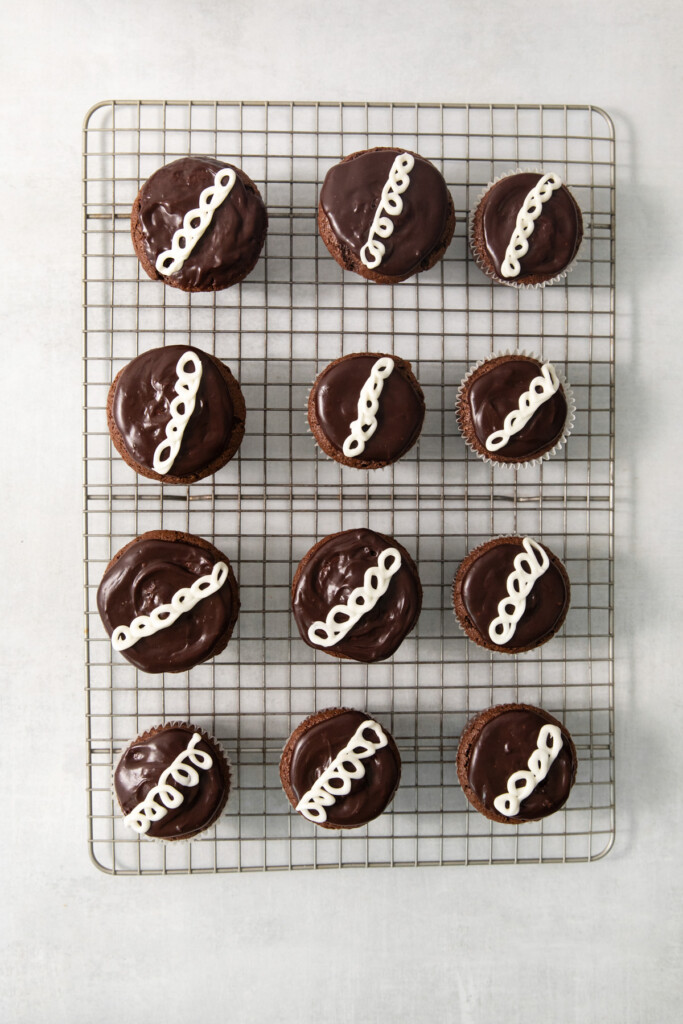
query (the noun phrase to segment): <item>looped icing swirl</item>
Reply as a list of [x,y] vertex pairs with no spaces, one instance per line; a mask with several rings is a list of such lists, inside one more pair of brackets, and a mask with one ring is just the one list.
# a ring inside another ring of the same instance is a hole
[[167,781],[171,779],[179,785],[193,787],[198,785],[200,777],[197,768],[207,770],[213,766],[213,760],[208,753],[195,749],[202,738],[196,731],[191,738],[186,749],[161,774],[158,782],[147,794],[144,800],[137,805],[124,819],[124,823],[140,834],[147,834],[152,823],[161,819],[167,815],[169,809],[175,809],[184,803],[184,795]]
[[[171,468],[179,452],[186,426],[194,410],[196,397],[202,377],[203,367],[200,359],[196,353],[187,350],[180,358],[176,366],[177,381],[174,386],[176,395],[170,406],[171,418],[165,428],[166,438],[156,446],[153,458],[153,469],[161,475],[165,475]],[[187,371],[188,363],[192,364],[193,368]]]
[[521,802],[532,793],[538,784],[545,778],[563,746],[561,728],[552,724],[546,724],[540,730],[537,741],[537,747],[528,760],[528,770],[521,770],[514,773],[507,779],[507,792],[496,797],[493,802],[495,809],[501,814],[512,818],[519,813]]
[[[296,810],[309,820],[318,824],[327,820],[326,807],[332,806],[338,798],[347,795],[351,789],[352,781],[365,777],[366,772],[363,760],[373,756],[375,751],[387,745],[388,739],[382,728],[376,721],[369,719],[360,725],[346,745],[322,773],[311,788],[304,795],[297,805]],[[367,739],[364,734],[369,729],[377,735],[377,741]]]
[[494,452],[507,445],[512,435],[518,433],[529,421],[540,406],[549,400],[559,389],[560,383],[554,367],[547,361],[542,367],[541,374],[532,379],[527,390],[520,395],[517,408],[506,415],[502,428],[489,434],[486,440],[486,450]]
[[514,636],[516,625],[526,609],[526,598],[531,591],[536,580],[546,572],[550,564],[548,555],[544,548],[535,540],[525,536],[522,543],[525,550],[514,558],[514,568],[507,578],[507,596],[499,602],[497,607],[498,615],[491,622],[488,630],[491,641],[499,646],[505,644]]
[[122,651],[134,645],[140,639],[151,635],[174,624],[180,615],[193,609],[197,603],[217,592],[223,585],[228,577],[229,571],[226,562],[220,561],[214,564],[212,572],[199,578],[188,588],[182,588],[175,592],[170,603],[157,606],[150,614],[137,616],[129,626],[122,625],[115,628],[111,637],[112,647],[118,651]]
[[355,588],[350,595],[346,605],[338,604],[329,611],[324,622],[320,620],[313,622],[308,629],[308,637],[312,644],[325,648],[332,646],[344,638],[362,616],[372,609],[387,590],[392,576],[401,568],[401,556],[398,549],[391,547],[384,550],[379,556],[377,565],[366,570],[362,586]]
[[155,266],[158,273],[168,277],[182,267],[211,222],[214,210],[222,204],[231,192],[236,180],[236,172],[231,168],[220,168],[214,176],[214,184],[204,189],[200,194],[198,207],[186,212],[183,221],[183,226],[174,233],[170,249],[161,252],[156,260]]
[[389,238],[394,230],[394,224],[390,218],[399,216],[403,209],[402,193],[406,191],[410,184],[409,172],[414,168],[414,157],[408,153],[402,153],[397,156],[393,162],[370,228],[367,241],[360,250],[360,259],[368,269],[374,269],[381,264],[387,247],[378,238]]
[[388,357],[382,357],[375,362],[368,378],[361,389],[357,409],[358,416],[349,426],[350,433],[343,443],[343,454],[350,459],[363,453],[366,443],[374,434],[378,425],[376,416],[379,408],[379,398],[384,386],[384,380],[389,377],[394,368],[394,361]]
[[521,269],[520,260],[528,253],[529,245],[527,240],[534,230],[536,220],[541,214],[543,204],[549,200],[554,192],[562,186],[562,179],[556,173],[549,173],[540,178],[536,185],[527,195],[522,206],[518,212],[514,231],[507,247],[501,270],[502,277],[513,278],[519,276]]

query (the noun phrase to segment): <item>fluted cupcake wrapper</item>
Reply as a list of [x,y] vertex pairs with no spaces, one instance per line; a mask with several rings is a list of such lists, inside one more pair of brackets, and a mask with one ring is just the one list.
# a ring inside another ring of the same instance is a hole
[[541,176],[545,173],[542,169],[535,167],[530,168],[516,168],[499,175],[492,181],[488,183],[477,197],[468,216],[468,235],[470,250],[475,262],[485,275],[498,283],[520,290],[534,290],[558,283],[568,275],[574,268],[579,257],[583,244],[582,240],[573,259],[561,272],[546,281],[531,284],[501,277],[490,268],[486,266],[475,246],[473,234],[475,213],[484,197],[492,187],[505,178],[520,173],[532,173]]
[[166,727],[177,726],[191,726],[194,732],[198,732],[207,743],[213,746],[221,756],[228,771],[229,785],[228,793],[216,819],[208,826],[190,837],[174,838],[167,838],[151,836],[147,833],[139,833],[125,826],[130,835],[146,841],[175,847],[192,843],[218,824],[225,812],[233,789],[233,765],[229,756],[220,742],[210,733],[200,727],[188,722],[174,721],[164,722],[145,731],[134,738],[124,747],[112,767],[111,774],[111,783],[113,800],[120,813],[122,822],[125,817],[118,800],[115,787],[115,772],[122,757],[132,744],[139,740],[144,739]]
[[572,389],[562,371],[553,363],[554,368],[564,392],[567,405],[567,413],[562,434],[552,448],[540,455],[523,462],[515,461],[507,461],[492,458],[484,454],[465,436],[460,416],[461,397],[469,379],[480,367],[493,360],[506,356],[524,356],[538,360],[543,365],[543,359],[535,353],[522,350],[498,352],[481,359],[471,367],[465,376],[461,381],[456,398],[455,413],[459,429],[464,442],[471,451],[485,463],[510,469],[525,469],[538,465],[550,459],[563,447],[571,433],[575,422],[576,404]]

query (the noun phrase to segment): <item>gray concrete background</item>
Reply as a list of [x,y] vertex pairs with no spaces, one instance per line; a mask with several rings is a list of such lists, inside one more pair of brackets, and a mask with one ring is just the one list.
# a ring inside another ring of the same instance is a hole
[[[4,9],[0,39],[0,150],[3,170],[0,257],[0,337],[4,355],[0,427],[5,455],[0,505],[3,529],[0,773],[4,811],[0,839],[0,1017],[7,1022],[217,1021],[474,1022],[666,1022],[680,1019],[682,801],[679,771],[681,556],[680,428],[682,223],[677,174],[683,154],[680,126],[683,9],[677,0],[577,0],[565,5],[489,0],[336,4],[304,1],[117,3],[29,1]],[[617,789],[617,842],[612,854],[593,865],[126,879],[101,876],[88,862],[84,838],[81,499],[80,125],[85,112],[96,100],[112,98],[345,99],[596,103],[616,120],[618,165]]]

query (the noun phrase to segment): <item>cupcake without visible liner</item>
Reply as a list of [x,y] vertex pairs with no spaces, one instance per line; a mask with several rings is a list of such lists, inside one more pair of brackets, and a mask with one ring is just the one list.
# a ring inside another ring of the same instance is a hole
[[[234,456],[244,437],[246,412],[244,399],[237,380],[222,361],[192,346],[173,345],[154,349],[137,357],[120,370],[110,388],[107,401],[107,420],[112,442],[123,459],[139,474],[168,484],[189,484],[217,472]],[[184,424],[176,452],[168,469],[162,464],[169,459],[168,433],[175,429],[172,404],[177,406],[183,384],[179,372],[198,376],[196,360],[202,365],[196,391],[191,401],[184,392],[181,396],[193,406],[191,414]],[[156,470],[155,465],[165,469],[163,473]]]
[[[106,566],[97,594],[98,613],[116,651],[139,669],[151,673],[184,671],[221,653],[230,639],[239,611],[238,585],[228,558],[211,543],[197,536],[176,531],[148,531],[124,546]],[[169,618],[169,611],[159,612],[160,606],[169,606],[180,591],[189,590],[199,584],[198,600],[187,605],[167,626],[162,621]],[[160,628],[146,634],[145,620],[156,615],[160,617]],[[121,637],[124,646],[117,646],[117,637]],[[128,644],[127,632],[133,642]]]
[[577,757],[575,746],[567,728],[545,710],[526,704],[506,704],[489,708],[474,717],[466,726],[459,744],[456,763],[458,777],[466,798],[486,818],[504,824],[517,825],[539,820],[559,810],[566,802],[576,777]]
[[539,463],[557,453],[570,434],[574,422],[575,408],[573,393],[560,371],[553,365],[524,353],[515,352],[494,355],[477,363],[462,380],[456,403],[456,416],[464,441],[483,461],[525,467]]
[[424,395],[409,363],[397,356],[378,353],[353,353],[333,361],[318,376],[309,394],[307,412],[311,432],[323,452],[340,463],[353,468],[372,469],[383,467],[396,461],[408,452],[417,441],[423,424],[425,412]]
[[[431,162],[410,151],[389,147],[377,147],[350,154],[328,171],[320,193],[318,226],[321,237],[334,259],[344,268],[375,282],[395,284],[431,268],[442,258],[451,241],[455,225],[455,214],[453,201],[442,175]],[[391,194],[386,194],[392,181]]]
[[141,188],[133,205],[131,217],[131,235],[137,257],[149,277],[188,292],[221,290],[241,282],[256,265],[266,237],[268,218],[259,190],[246,173],[239,168],[211,157],[186,156],[159,168]]
[[[478,200],[470,218],[469,234],[471,250],[478,265],[487,275],[499,283],[515,287],[539,287],[558,282],[570,271],[578,253],[583,236],[583,222],[580,208],[569,190],[553,172],[516,170],[503,175],[488,185]],[[526,205],[527,212],[521,234],[516,234],[520,215]],[[536,188],[544,200],[527,201]],[[531,218],[531,211],[539,215]]]
[[[457,570],[452,591],[456,618],[466,635],[481,647],[505,654],[518,654],[534,649],[551,639],[564,623],[570,604],[570,583],[564,564],[545,546],[529,537],[505,536],[492,539],[469,552]],[[519,594],[525,592],[530,582],[530,588],[520,600]]]
[[120,757],[113,774],[114,792],[128,827],[135,833],[157,841],[175,841],[191,839],[205,831],[215,823],[223,812],[229,796],[231,781],[229,760],[218,742],[202,729],[188,723],[171,722],[150,729],[132,741]]
[[[385,659],[393,655],[418,620],[422,602],[422,589],[415,563],[403,546],[394,539],[364,528],[339,532],[324,538],[312,547],[299,564],[292,583],[292,610],[301,638],[311,647],[335,657],[369,663]],[[349,603],[357,600],[355,621],[338,636],[337,627],[351,616]],[[361,595],[369,571],[375,577],[370,582],[375,593]],[[380,571],[383,564],[385,574],[383,587]],[[329,621],[334,610],[334,621]]]
[[[294,730],[284,748],[280,763],[280,776],[283,788],[291,804],[301,815],[320,827],[328,829],[345,829],[358,828],[379,816],[391,801],[399,785],[401,773],[401,758],[393,738],[383,726],[367,714],[349,708],[330,708],[311,715]],[[355,759],[338,757],[344,751]]]

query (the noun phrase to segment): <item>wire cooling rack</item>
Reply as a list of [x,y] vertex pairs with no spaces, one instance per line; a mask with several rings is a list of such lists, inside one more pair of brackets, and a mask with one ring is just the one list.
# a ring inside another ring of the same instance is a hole
[[[258,869],[596,860],[610,850],[614,833],[613,696],[614,140],[610,117],[589,106],[442,105],[115,101],[96,105],[84,124],[84,477],[88,844],[95,865],[114,874],[198,873]],[[240,584],[242,607],[235,636],[220,657],[181,675],[145,675],[114,654],[96,611],[96,588],[111,556],[136,534],[158,528],[185,530],[209,538],[230,557]],[[157,345],[191,342],[223,359],[240,380],[248,408],[246,435],[238,456],[213,479],[188,487],[165,486],[136,476],[111,448],[104,407],[110,381],[130,358]],[[261,189],[271,218],[264,255],[245,283],[217,294],[187,294],[147,279],[132,251],[129,212],[140,184],[161,164],[188,153],[216,155],[241,165]],[[328,167],[352,151],[381,144],[419,151],[442,169],[454,199],[458,225],[447,255],[432,271],[396,286],[376,286],[340,269],[317,236],[316,215],[318,191]],[[425,602],[417,628],[390,661],[367,666],[333,659],[301,642],[290,612],[290,582],[299,559],[322,535],[363,524],[396,537],[418,561]],[[470,808],[456,781],[455,758],[459,736],[468,717],[494,703],[515,700],[539,704],[565,721],[577,743],[579,774],[566,808],[542,822],[511,828],[492,823]],[[293,812],[280,787],[278,765],[282,745],[296,723],[317,709],[340,704],[366,709],[391,729],[403,757],[403,780],[389,811],[363,829],[342,834],[321,831]],[[218,736],[233,760],[235,784],[225,816],[211,831],[191,844],[154,844],[124,829],[111,795],[111,767],[129,740],[150,726],[172,718],[192,721]],[[572,605],[562,633],[535,652],[511,658],[487,652],[465,639],[454,619],[449,593],[454,571],[468,550],[493,535],[513,532],[541,537],[565,562],[572,582]],[[342,467],[319,452],[306,428],[305,403],[314,376],[334,357],[361,350],[395,352],[411,361],[426,395],[427,414],[419,445],[396,466],[368,473]],[[467,215],[486,182],[517,165],[557,170],[572,189],[584,213],[585,238],[577,265],[564,283],[534,292],[491,284],[467,255]],[[576,425],[562,453],[540,467],[515,471],[485,465],[467,450],[456,428],[454,405],[458,383],[472,363],[492,352],[519,348],[551,360],[565,372],[577,399]]]

